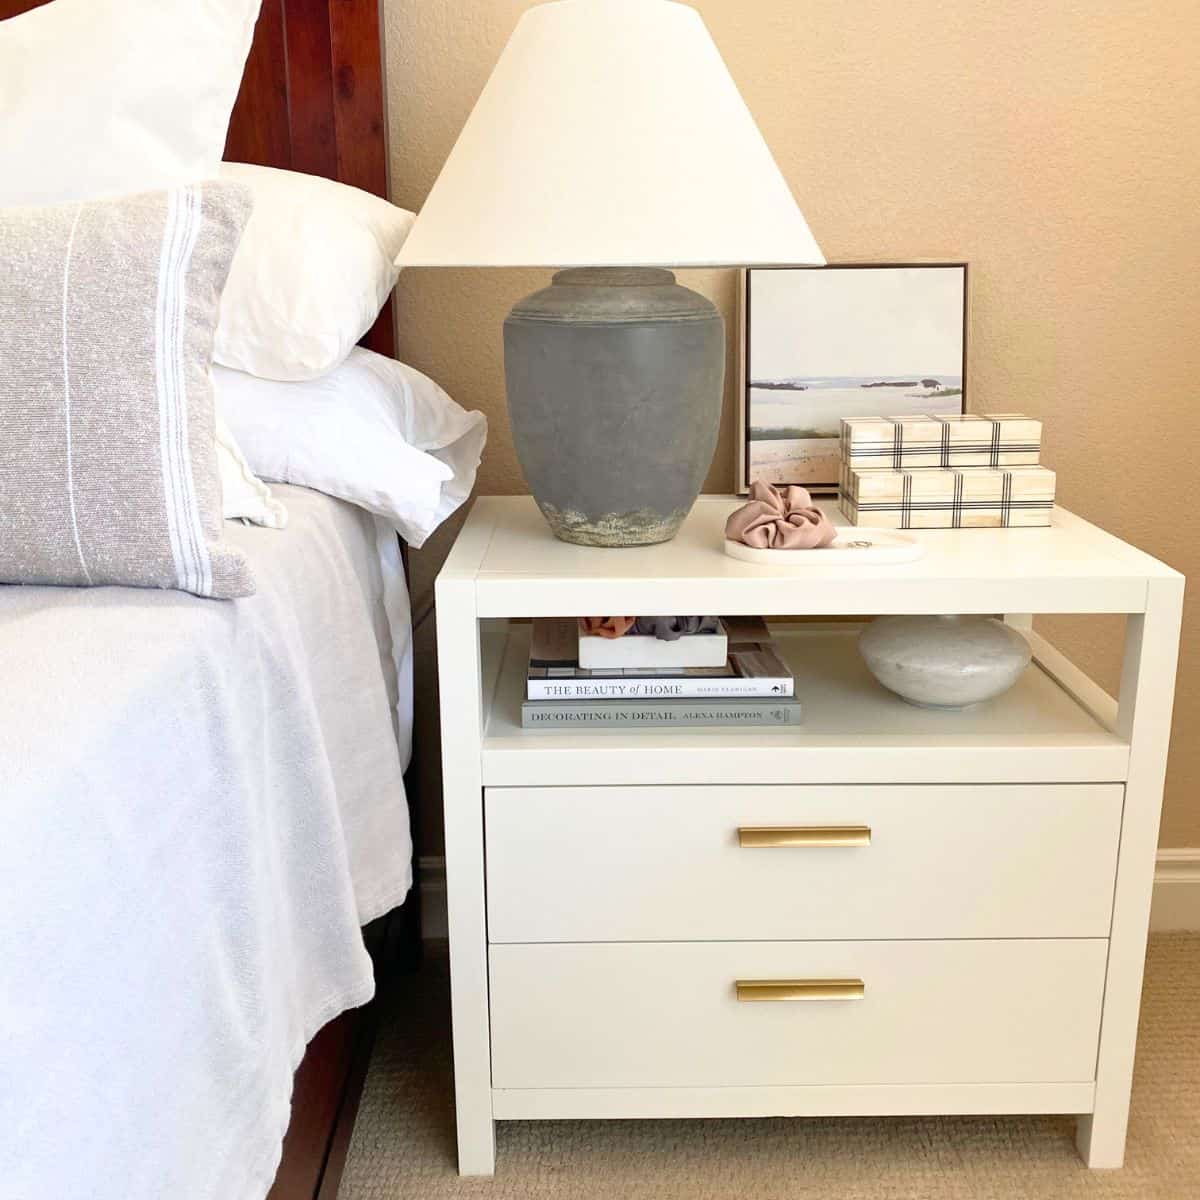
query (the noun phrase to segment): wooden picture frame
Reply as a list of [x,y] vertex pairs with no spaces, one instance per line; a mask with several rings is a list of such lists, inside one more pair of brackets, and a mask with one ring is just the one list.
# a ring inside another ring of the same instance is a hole
[[[840,417],[964,412],[967,396],[968,263],[927,260],[923,262],[831,264],[820,269],[780,266],[745,268],[740,274],[736,489],[743,495],[756,478],[780,485],[799,484],[818,494],[837,491],[836,442]],[[754,314],[763,327],[762,304],[771,304],[771,354],[763,354],[763,335],[755,338]],[[770,288],[760,286],[757,308],[754,283],[770,274]],[[801,325],[794,346],[781,344],[791,338],[792,321]],[[766,357],[772,365],[765,373],[757,364]],[[782,398],[776,403],[763,397],[776,391]],[[767,437],[753,437],[755,431],[771,428]],[[861,321],[862,339],[858,340],[854,321]],[[937,361],[909,370],[926,358]],[[777,332],[786,323],[787,339]],[[828,302],[816,301],[827,290]],[[809,427],[795,424],[807,417]]]

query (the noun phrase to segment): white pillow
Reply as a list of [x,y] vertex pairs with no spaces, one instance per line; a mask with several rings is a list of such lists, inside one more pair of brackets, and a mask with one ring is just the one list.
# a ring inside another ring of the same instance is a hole
[[290,383],[268,380],[219,367],[213,367],[216,403],[253,471],[264,478],[302,485],[348,501],[390,521],[412,547],[420,547],[433,530],[468,498],[473,485],[488,430],[482,413],[464,411],[434,382],[412,368],[362,348],[355,348],[341,366],[317,380]]
[[175,186],[213,176],[219,164],[261,0],[56,0],[0,24],[0,206],[40,205]]
[[268,486],[253,473],[231,432],[219,413],[217,413],[215,431],[216,456],[223,497],[222,515],[224,519],[241,519],[256,525],[279,529],[286,528],[288,518],[285,506],[273,496]]
[[225,289],[215,345],[215,361],[261,377],[280,380],[304,380],[318,377],[338,366],[374,322],[397,280],[395,259],[414,222],[414,215],[372,194],[321,177],[253,165],[223,163],[220,176],[250,185],[256,200]]

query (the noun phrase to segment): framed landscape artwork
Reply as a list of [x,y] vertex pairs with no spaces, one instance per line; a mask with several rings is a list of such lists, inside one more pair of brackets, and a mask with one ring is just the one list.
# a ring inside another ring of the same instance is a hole
[[965,410],[967,264],[940,264],[844,265],[819,268],[752,268],[743,272],[741,437],[739,441],[738,489],[744,493],[756,479],[778,485],[800,484],[814,491],[837,490],[840,426],[843,417],[959,414]]

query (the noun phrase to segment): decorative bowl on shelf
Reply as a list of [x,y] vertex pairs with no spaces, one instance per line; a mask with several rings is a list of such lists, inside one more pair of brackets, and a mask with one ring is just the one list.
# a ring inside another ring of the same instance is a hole
[[859,650],[878,682],[910,703],[923,707],[951,710],[963,709],[1001,695],[1013,686],[1032,660],[1029,644],[1019,632],[995,618],[971,615],[965,616],[909,615],[880,617],[866,627],[859,639]]

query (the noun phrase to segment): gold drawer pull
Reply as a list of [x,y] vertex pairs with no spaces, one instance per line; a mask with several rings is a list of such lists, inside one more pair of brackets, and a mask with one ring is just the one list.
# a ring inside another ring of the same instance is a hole
[[809,980],[737,980],[736,985],[737,1000],[745,1002],[790,1001],[861,1000],[865,995],[865,985],[862,979],[813,979]]
[[752,827],[739,827],[738,832],[739,846],[746,848],[796,847],[858,847],[871,845],[871,828],[863,825],[842,825],[836,826],[792,827],[782,826]]

